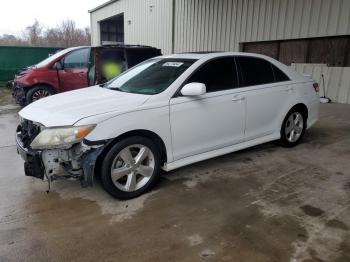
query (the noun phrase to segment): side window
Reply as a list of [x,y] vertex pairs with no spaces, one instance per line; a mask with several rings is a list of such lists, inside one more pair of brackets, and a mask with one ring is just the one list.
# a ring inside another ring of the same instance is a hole
[[89,48],[84,48],[74,51],[73,51],[66,56],[65,55],[64,62],[64,68],[70,69],[81,68],[88,68],[89,50]]
[[206,86],[208,92],[213,92],[230,89],[238,87],[237,75],[234,61],[233,57],[227,57],[223,58],[219,58],[208,62],[201,67],[188,79],[187,83],[196,82],[204,83]]
[[275,82],[273,68],[272,70],[271,64],[267,61],[263,59],[251,57],[238,56],[240,57],[236,57],[236,60],[239,65],[240,69],[241,77],[241,86],[246,86],[259,85],[271,83]]
[[275,66],[271,64],[274,74],[275,80],[275,82],[279,82],[288,81],[290,80],[289,77],[278,68]]

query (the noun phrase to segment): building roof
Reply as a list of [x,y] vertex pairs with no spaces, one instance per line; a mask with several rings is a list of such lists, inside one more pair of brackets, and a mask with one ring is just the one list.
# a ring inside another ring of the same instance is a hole
[[119,0],[110,0],[90,10],[87,11],[90,13],[91,13],[105,7],[106,6],[107,6]]

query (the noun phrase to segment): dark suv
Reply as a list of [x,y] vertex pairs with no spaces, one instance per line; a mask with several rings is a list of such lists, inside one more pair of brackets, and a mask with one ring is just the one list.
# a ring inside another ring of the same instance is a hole
[[[107,45],[109,46],[88,47],[90,46],[80,47],[74,47],[62,50],[35,65],[24,69],[19,72],[12,83],[13,95],[18,103],[23,106],[44,97],[54,94],[86,87],[104,83],[110,79],[111,73],[115,76],[141,62],[150,58],[161,55],[161,50],[153,47],[134,45]],[[107,64],[114,64],[119,67],[119,70],[114,69],[108,71]]]

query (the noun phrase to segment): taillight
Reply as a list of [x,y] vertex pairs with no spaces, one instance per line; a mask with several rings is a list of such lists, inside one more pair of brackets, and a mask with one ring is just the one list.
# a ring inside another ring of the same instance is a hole
[[316,83],[313,83],[313,85],[315,92],[317,92],[318,94],[319,90],[319,86],[318,83],[314,82]]

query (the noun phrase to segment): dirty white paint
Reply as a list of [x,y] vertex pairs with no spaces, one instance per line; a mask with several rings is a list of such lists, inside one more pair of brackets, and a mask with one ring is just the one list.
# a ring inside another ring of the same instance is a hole
[[319,83],[320,89],[320,96],[324,96],[324,88],[325,90],[325,95],[330,98],[334,102],[341,103],[350,104],[350,67],[329,67],[324,64],[315,64],[295,63],[290,66],[300,73],[310,75],[315,81]]

